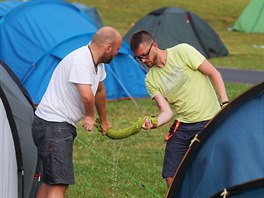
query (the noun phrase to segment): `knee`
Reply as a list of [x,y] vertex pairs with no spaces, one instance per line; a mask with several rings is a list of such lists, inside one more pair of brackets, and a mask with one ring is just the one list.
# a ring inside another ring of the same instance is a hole
[[169,188],[171,185],[173,181],[173,177],[167,177],[166,179],[167,187]]

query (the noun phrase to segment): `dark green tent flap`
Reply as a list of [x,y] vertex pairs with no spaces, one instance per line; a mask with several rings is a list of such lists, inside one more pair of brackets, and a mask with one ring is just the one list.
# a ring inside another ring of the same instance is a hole
[[247,6],[243,11],[239,17],[236,21],[233,27],[233,30],[244,32],[253,33],[263,33],[264,31],[264,0],[251,0]]
[[161,49],[168,48],[181,43],[187,43],[193,46],[201,53],[207,58],[217,57],[224,56],[228,55],[228,51],[218,36],[212,28],[202,19],[198,16],[193,13],[179,8],[171,7],[165,7],[153,11],[148,14],[139,20],[127,33],[124,37],[124,40],[129,43],[132,36],[134,32],[141,30],[145,30],[151,33]]

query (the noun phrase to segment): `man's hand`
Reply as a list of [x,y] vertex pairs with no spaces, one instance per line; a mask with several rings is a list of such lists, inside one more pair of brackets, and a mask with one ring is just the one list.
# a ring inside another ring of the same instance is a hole
[[104,122],[101,122],[102,135],[105,135],[107,130],[107,129],[112,128],[112,125],[108,120]]
[[85,130],[89,131],[93,131],[92,130],[95,124],[95,120],[94,117],[88,116],[87,115],[84,119],[83,124],[83,128],[84,126]]
[[148,116],[143,118],[145,119],[143,125],[142,123],[142,128],[146,130],[152,129],[153,128],[157,128],[158,124],[158,121],[156,117],[155,116],[149,117]]

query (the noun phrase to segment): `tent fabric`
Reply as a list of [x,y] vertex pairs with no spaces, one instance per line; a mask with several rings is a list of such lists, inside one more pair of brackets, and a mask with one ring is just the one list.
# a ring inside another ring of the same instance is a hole
[[[33,103],[28,94],[13,72],[9,68],[6,64],[0,61],[0,91],[1,101],[0,105],[1,109],[0,123],[1,133],[0,140],[3,153],[1,155],[1,165],[0,170],[2,174],[2,168],[6,168],[2,178],[0,178],[0,189],[4,189],[0,193],[0,197],[29,197],[33,189],[32,188],[37,161],[37,151],[32,138],[31,130],[34,113],[34,108]],[[5,187],[6,183],[8,183],[8,188]]]
[[11,130],[5,109],[4,105],[1,98],[0,99],[0,132],[1,130],[0,139],[0,173],[1,177],[0,182],[0,197],[17,197],[18,193],[18,188],[17,167],[15,149],[13,142],[12,134]]
[[[97,29],[91,22],[91,18],[73,4],[60,0],[55,1],[51,0],[36,0],[34,1],[24,2],[20,5],[10,10],[3,15],[0,20],[0,58],[6,62],[21,81],[29,93],[35,104],[39,103],[46,89],[52,74],[56,66],[64,56],[81,46],[87,45]],[[105,80],[107,99],[112,100],[124,98],[138,98],[147,97],[148,95],[144,82],[145,73],[138,64],[132,57],[126,46],[122,45],[118,54],[110,64],[106,64],[106,68],[107,76]],[[131,77],[130,73],[137,73]],[[110,68],[115,73],[111,73]]]
[[212,196],[209,197],[211,198],[223,198],[223,194],[227,194],[228,196],[228,198],[248,198],[252,197],[257,198],[263,198],[264,192],[264,178],[260,179],[259,179],[251,181],[234,186],[230,187],[231,188],[224,189],[216,194]]
[[262,0],[251,0],[238,18],[235,23],[233,27],[233,30],[250,33],[263,33],[264,31],[264,1]]
[[0,2],[1,3],[0,10],[0,18],[6,14],[8,12],[18,6],[22,4],[24,2],[14,1],[5,1],[7,2],[3,1],[5,2]]
[[167,194],[167,197],[189,198],[200,197],[208,197],[213,195],[223,189],[227,188],[251,181],[264,178],[264,151],[263,147],[264,133],[264,81],[249,90],[234,100],[215,116],[193,141],[190,147],[176,172],[173,182]]
[[180,8],[172,7],[165,7],[153,11],[149,13],[136,22],[134,26],[128,31],[124,37],[124,40],[129,43],[132,36],[134,32],[141,30],[145,30],[151,33],[161,49],[168,48],[181,43],[187,43],[193,46],[201,53],[208,58],[223,56],[228,55],[228,51],[222,42],[219,37],[211,27],[202,19],[198,16],[193,13]]
[[[100,28],[103,27],[103,23],[98,12],[96,8],[92,7],[89,7],[81,3],[76,2],[72,2],[72,4],[78,8],[92,19],[91,22],[96,28]],[[85,18],[85,15],[84,16]]]
[[[97,8],[89,7],[81,3],[76,2],[72,2],[72,4],[78,8],[80,13],[84,17],[97,28],[101,28],[103,25],[103,24],[100,17],[98,11],[95,9]],[[0,18],[16,7],[21,5],[25,2],[21,1],[4,1],[0,3]]]

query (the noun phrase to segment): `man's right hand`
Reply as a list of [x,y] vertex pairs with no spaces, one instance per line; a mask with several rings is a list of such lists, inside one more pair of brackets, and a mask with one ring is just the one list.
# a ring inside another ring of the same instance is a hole
[[88,116],[87,115],[84,119],[83,124],[83,128],[84,126],[85,130],[89,131],[93,131],[92,130],[95,124],[95,120],[94,117]]
[[104,122],[101,122],[102,134],[103,135],[105,135],[107,130],[107,129],[112,128],[112,125],[108,120]]

